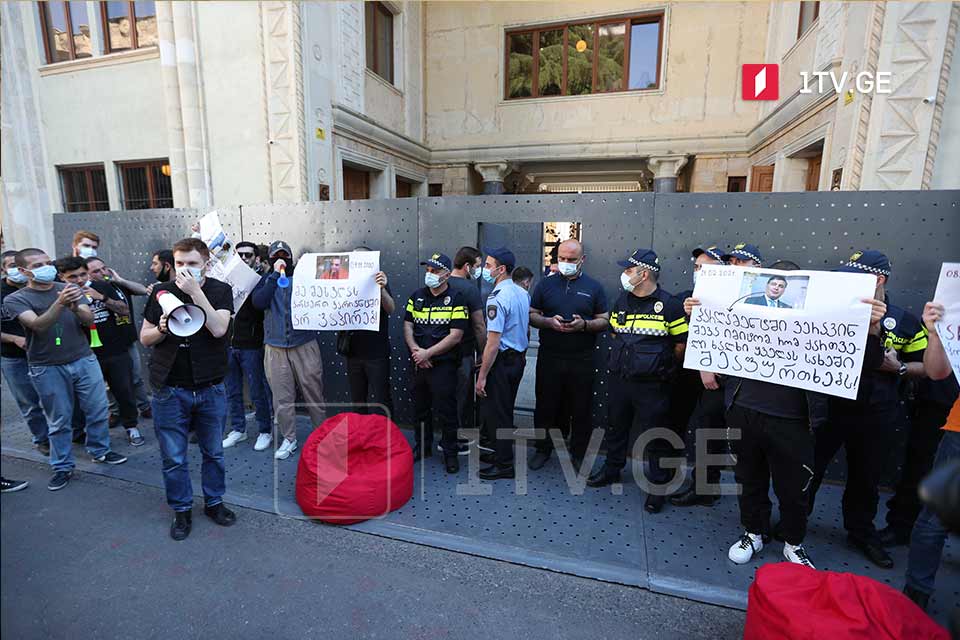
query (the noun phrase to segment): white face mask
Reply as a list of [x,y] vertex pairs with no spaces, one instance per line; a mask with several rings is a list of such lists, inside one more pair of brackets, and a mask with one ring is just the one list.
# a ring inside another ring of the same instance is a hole
[[87,246],[82,246],[78,247],[78,257],[87,258],[97,257],[97,251],[95,248]]
[[200,283],[203,277],[203,269],[194,267],[182,267],[177,269],[178,273],[191,277],[198,283]]
[[561,275],[568,277],[572,276],[576,274],[579,268],[579,263],[558,262],[558,269]]
[[626,292],[630,293],[635,289],[635,285],[631,281],[631,276],[625,273],[621,273],[620,279],[622,287]]
[[693,283],[695,288],[699,275],[699,271],[695,270],[692,274]]
[[424,278],[424,282],[427,287],[433,289],[438,288],[441,284],[441,280],[440,276],[434,273],[430,272],[426,272]]

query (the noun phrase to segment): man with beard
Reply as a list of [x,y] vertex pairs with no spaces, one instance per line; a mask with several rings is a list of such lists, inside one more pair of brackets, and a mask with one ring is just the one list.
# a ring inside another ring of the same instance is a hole
[[[254,308],[264,311],[265,368],[268,382],[273,393],[273,404],[279,428],[284,438],[274,455],[277,460],[288,459],[298,448],[296,426],[296,395],[299,388],[314,428],[325,419],[321,354],[315,331],[295,330],[292,324],[291,298],[293,290],[291,284],[295,266],[292,249],[285,241],[277,240],[271,244],[268,253],[273,272],[263,277],[250,295]],[[285,279],[284,286],[280,286],[281,277]]]

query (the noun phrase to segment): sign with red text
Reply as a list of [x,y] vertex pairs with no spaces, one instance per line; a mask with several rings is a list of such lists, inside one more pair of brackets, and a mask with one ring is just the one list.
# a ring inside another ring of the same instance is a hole
[[816,271],[783,271],[763,268],[704,265],[700,270],[693,296],[701,302],[692,312],[684,362],[686,368],[751,379],[852,399],[857,395],[870,319],[870,305],[861,300],[874,298],[876,278],[868,274]]
[[960,263],[943,263],[934,296],[934,301],[944,305],[945,310],[943,318],[936,325],[937,332],[943,345],[956,377],[960,380]]
[[321,254],[317,253],[304,254],[296,264],[291,285],[292,324],[294,329],[330,331],[347,330],[379,330],[380,316],[380,289],[374,279],[379,270],[379,251],[362,251],[358,252]]

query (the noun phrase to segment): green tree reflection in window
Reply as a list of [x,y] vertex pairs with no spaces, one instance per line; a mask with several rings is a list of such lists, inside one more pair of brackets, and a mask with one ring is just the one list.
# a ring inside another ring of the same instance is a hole
[[567,49],[568,57],[568,70],[567,95],[583,95],[592,93],[594,42],[594,27],[591,23],[569,26],[568,45]]
[[527,97],[532,96],[533,60],[533,33],[524,33],[522,34],[510,34],[509,41],[508,98]]
[[538,95],[542,96],[561,95],[562,87],[563,65],[562,61],[563,51],[563,29],[549,31],[539,33],[539,50]]

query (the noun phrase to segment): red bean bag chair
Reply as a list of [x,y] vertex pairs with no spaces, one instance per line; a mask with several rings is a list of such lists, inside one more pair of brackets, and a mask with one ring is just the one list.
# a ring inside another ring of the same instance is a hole
[[413,494],[413,461],[411,448],[397,426],[384,416],[342,413],[325,420],[308,438],[301,451],[296,480],[296,500],[305,515],[333,524],[351,524],[384,515],[403,506]]
[[848,639],[879,640],[950,640],[947,631],[939,626],[916,605],[901,593],[890,587],[869,578],[852,574],[813,570],[797,564],[782,562],[763,565],[758,571],[749,591],[744,640],[788,639],[793,640],[831,640]]

